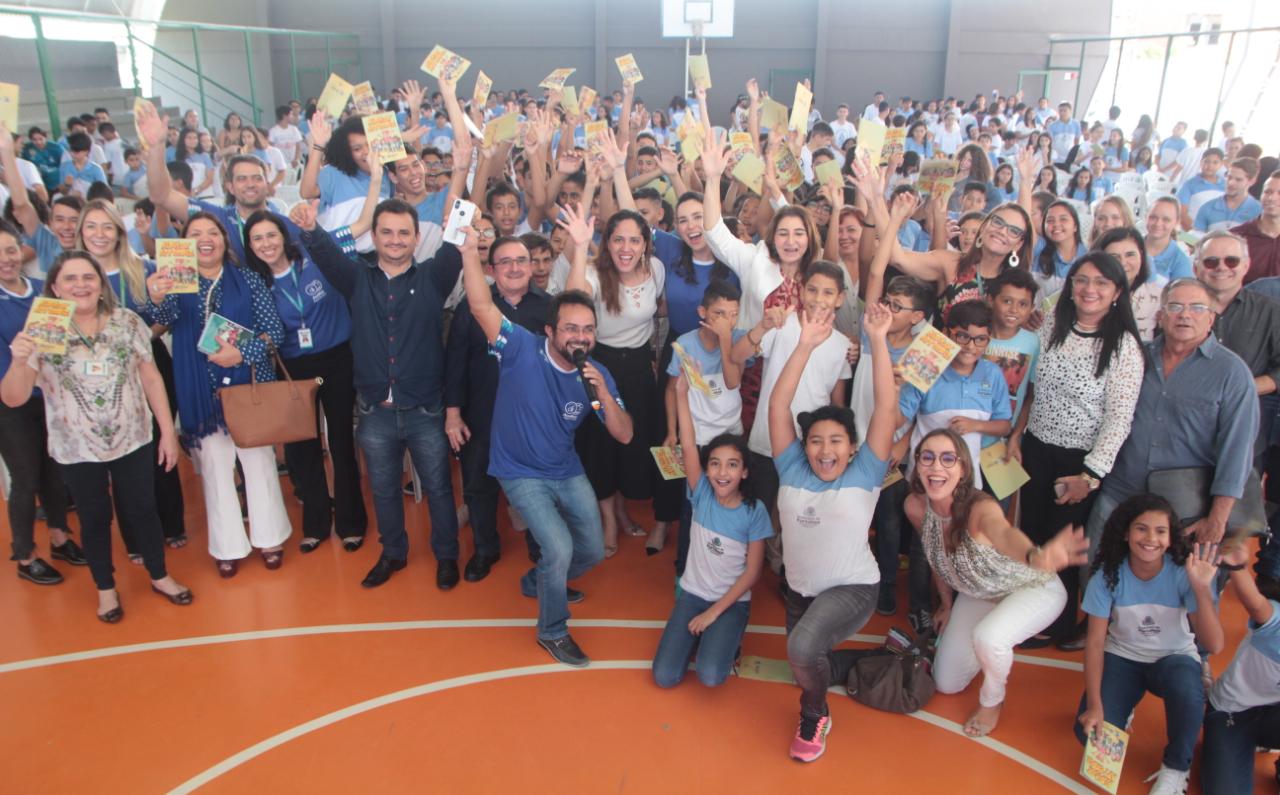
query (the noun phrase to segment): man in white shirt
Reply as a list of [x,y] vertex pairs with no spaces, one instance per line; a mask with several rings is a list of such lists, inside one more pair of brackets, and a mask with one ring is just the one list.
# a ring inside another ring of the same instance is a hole
[[1194,132],[1194,146],[1183,150],[1178,156],[1175,164],[1176,170],[1170,177],[1175,179],[1179,188],[1189,180],[1199,174],[1201,160],[1207,150],[1207,145],[1209,134],[1207,130],[1199,129]]
[[964,139],[958,123],[955,111],[948,111],[944,118],[943,124],[936,130],[934,144],[936,149],[949,157],[953,156],[963,143]]
[[1109,140],[1110,133],[1112,129],[1120,129],[1120,125],[1118,119],[1121,114],[1121,109],[1117,106],[1112,106],[1109,111],[1109,119],[1101,123],[1104,130],[1104,140]]
[[1217,147],[1225,152],[1228,150],[1228,143],[1232,138],[1236,136],[1235,127],[1234,123],[1230,121],[1224,121],[1221,125],[1222,138]]
[[862,114],[862,119],[873,120],[879,119],[880,109],[880,105],[885,102],[886,94],[882,91],[877,91],[874,96],[874,101],[865,108]]
[[124,176],[129,170],[124,158],[125,142],[118,134],[112,122],[104,122],[98,125],[98,131],[104,142],[102,146],[104,153],[108,157],[109,169],[109,176],[113,184],[120,184]]
[[276,123],[268,132],[268,139],[272,146],[278,149],[283,156],[289,169],[298,166],[302,151],[300,145],[303,140],[302,133],[291,122],[293,110],[287,103],[276,108]]
[[829,124],[834,134],[834,143],[837,149],[842,149],[846,141],[856,138],[856,126],[848,120],[849,110],[848,105],[842,103],[837,107],[835,120]]

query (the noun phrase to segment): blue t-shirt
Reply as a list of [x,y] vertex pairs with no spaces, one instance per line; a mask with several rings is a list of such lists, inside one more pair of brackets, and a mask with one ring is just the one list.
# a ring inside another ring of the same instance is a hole
[[1280,629],[1280,602],[1269,600],[1272,615],[1261,625],[1251,619],[1248,623],[1249,633],[1240,643],[1232,661],[1222,675],[1215,682],[1209,696],[1212,708],[1227,712],[1241,712],[1256,707],[1273,704],[1280,699]]
[[445,203],[449,191],[446,189],[427,194],[426,198],[415,206],[420,223],[431,223],[444,227],[444,211]]
[[431,127],[423,137],[426,141],[427,145],[433,147],[446,154],[452,151],[454,136],[454,132],[449,126],[441,128]]
[[128,229],[128,238],[131,249],[137,254],[141,256],[146,256],[146,251],[140,234],[135,227],[134,229]]
[[1187,147],[1188,143],[1185,139],[1178,137],[1171,137],[1163,140],[1160,145],[1159,149],[1159,153],[1162,160],[1166,157],[1165,152],[1172,152],[1168,159],[1173,159]]
[[1133,573],[1127,558],[1120,565],[1117,585],[1114,591],[1108,587],[1101,569],[1091,577],[1082,604],[1083,611],[1090,616],[1111,619],[1104,651],[1139,662],[1154,662],[1171,654],[1185,654],[1199,660],[1195,640],[1186,615],[1197,612],[1197,601],[1187,577],[1185,568],[1174,563],[1172,558],[1166,554],[1161,571],[1150,580],[1141,580]]
[[898,240],[904,249],[909,251],[926,252],[930,249],[931,237],[918,222],[913,219],[907,219],[900,228],[898,234]]
[[1217,197],[1201,206],[1194,220],[1194,228],[1199,231],[1213,231],[1217,229],[1226,229],[1249,222],[1261,215],[1262,207],[1259,201],[1250,195],[1246,195],[1243,202],[1237,207],[1233,209],[1227,205],[1225,196]]
[[22,235],[23,242],[33,248],[36,254],[39,268],[42,273],[47,273],[52,264],[54,259],[65,250],[55,234],[51,231],[47,225],[41,224],[37,229],[34,236]]
[[[1022,328],[1011,338],[1002,340],[993,336],[984,355],[984,359],[994,364],[1003,373],[1010,405],[1010,418],[1016,421],[1026,396],[1027,387],[1033,380],[1039,352],[1039,336],[1035,333]],[[984,436],[982,446],[985,447],[998,441],[995,437]]]
[[858,584],[879,583],[879,568],[867,542],[870,521],[887,469],[887,461],[878,457],[869,445],[863,444],[841,475],[830,483],[818,477],[811,468],[802,440],[796,439],[775,460],[780,485],[777,500],[777,508],[786,541],[784,559],[789,587],[804,597],[813,597],[835,586]]
[[[137,313],[150,323],[151,313],[155,307],[146,296],[144,287],[144,293],[141,300],[136,300],[127,282],[122,276],[121,272],[117,271],[107,274],[109,285],[115,294],[119,304]],[[143,258],[144,279],[154,273],[156,269],[155,263],[148,259]]]
[[137,184],[146,179],[147,172],[144,164],[136,169],[132,169],[126,172],[120,180],[120,184],[129,192],[135,195],[138,194]]
[[[235,205],[219,204],[192,198],[189,202],[189,214],[205,210],[220,220],[226,232],[232,250],[240,263],[245,263],[244,234],[244,220],[240,215]],[[272,210],[283,222],[288,231],[290,240],[301,249],[300,229],[283,213],[269,205],[265,208]],[[170,226],[170,237],[177,237],[177,232]],[[155,229],[155,222],[153,218],[153,234]]]
[[[577,369],[563,370],[552,361],[546,350],[547,339],[514,324],[504,317],[499,335],[490,348],[499,360],[499,382],[491,432],[489,475],[502,479],[530,478],[560,480],[582,475],[584,471],[574,446],[575,432],[592,411]],[[603,375],[610,393],[618,403],[622,404],[614,379],[605,367],[593,359],[589,359]]]
[[[720,433],[742,433],[741,410],[742,406],[740,388],[729,389],[724,381],[722,353],[718,345],[709,350],[703,345],[700,329],[696,328],[681,335],[676,342],[686,353],[692,361],[694,367],[706,382],[710,391],[709,395],[693,387],[689,391],[689,409],[694,422],[696,443],[701,446],[708,443]],[[680,374],[681,360],[673,353],[666,372],[673,379]],[[735,343],[747,334],[749,330],[733,329],[731,340]],[[745,366],[749,367],[753,359],[748,359]]]
[[1194,274],[1190,257],[1183,248],[1174,240],[1170,240],[1164,251],[1157,255],[1149,257],[1154,271],[1169,280],[1180,278],[1192,278]]
[[43,281],[26,277],[29,287],[24,293],[12,293],[0,286],[0,374],[6,373],[12,363],[12,354],[9,347],[15,337],[24,328],[26,320],[35,297],[42,295]]
[[60,165],[59,176],[61,182],[65,184],[68,177],[72,178],[72,190],[81,194],[86,194],[90,186],[95,182],[108,183],[108,179],[101,166],[91,161],[86,161],[85,167],[77,169],[72,160],[68,159]]
[[[666,270],[666,278],[664,284],[664,293],[667,304],[669,322],[672,333],[678,336],[700,328],[700,320],[697,311],[707,287],[710,283],[715,262],[692,262],[695,282],[689,284],[682,275],[674,273],[673,269],[680,259],[678,255],[671,263],[663,259]],[[740,289],[740,283],[736,274],[729,271],[727,281]]]
[[[317,181],[320,192],[320,211],[321,215],[331,208],[353,200],[358,200],[362,206],[368,191],[370,175],[358,169],[354,177],[346,174],[331,165],[326,165],[320,169]],[[391,198],[390,180],[384,180],[380,191],[381,198]]]
[[1049,124],[1047,130],[1052,140],[1052,155],[1059,160],[1064,160],[1076,142],[1076,139],[1082,135],[1082,129],[1078,120],[1074,119],[1064,122],[1059,119]]
[[933,146],[932,142],[926,141],[923,143],[918,143],[912,138],[907,138],[904,143],[904,152],[916,152],[922,159],[933,158]]
[[[281,356],[286,359],[325,351],[348,341],[351,335],[351,319],[347,302],[329,283],[311,259],[304,253],[300,269],[296,262],[288,273],[274,278],[271,290],[275,305],[284,327],[284,341],[279,347]],[[300,330],[305,328],[310,334],[311,346],[302,348]]]
[[1225,191],[1225,180],[1221,179],[1214,181],[1207,180],[1202,176],[1198,174],[1187,180],[1177,192],[1177,198],[1183,206],[1188,205],[1192,197],[1199,193],[1209,191]]
[[[687,564],[679,582],[681,590],[713,603],[724,596],[746,569],[748,548],[751,542],[769,539],[774,533],[768,510],[759,499],[749,505],[744,502],[733,508],[727,508],[720,504],[705,473],[693,491],[688,493],[692,508]],[[737,601],[748,601],[751,595],[749,590]]]
[[[1055,270],[1055,276],[1064,280],[1073,263],[1064,260],[1055,246],[1053,254]],[[1031,266],[1033,272],[1039,275],[1039,257],[1046,244],[1046,239],[1042,237],[1038,237],[1033,250],[1033,262]]]

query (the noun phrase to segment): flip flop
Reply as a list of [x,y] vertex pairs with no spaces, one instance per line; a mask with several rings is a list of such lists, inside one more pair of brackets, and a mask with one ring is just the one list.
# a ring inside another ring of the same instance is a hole
[[619,528],[622,533],[628,536],[635,537],[648,537],[648,531],[644,530],[641,526],[633,521],[629,521],[625,525],[619,522]]

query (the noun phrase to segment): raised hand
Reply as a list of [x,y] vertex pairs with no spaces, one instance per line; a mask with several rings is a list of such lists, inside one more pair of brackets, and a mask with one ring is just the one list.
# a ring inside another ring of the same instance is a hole
[[918,197],[913,192],[903,192],[894,197],[890,209],[890,215],[891,219],[901,224],[911,217],[916,212],[919,207]]
[[752,78],[746,81],[746,91],[752,104],[758,104],[760,99],[760,92],[756,78]]
[[135,127],[141,139],[150,147],[163,146],[167,137],[168,125],[167,117],[160,116],[154,105],[145,99],[135,103]]
[[313,146],[325,147],[331,139],[332,129],[331,125],[323,111],[317,111],[312,117],[310,124],[310,135]]
[[19,332],[15,336],[13,341],[10,346],[13,361],[19,363],[25,363],[36,351],[36,344],[34,339],[25,333]]
[[406,104],[408,108],[408,113],[411,120],[417,119],[420,115],[422,102],[425,94],[425,89],[421,86],[417,80],[411,79],[404,82],[400,88],[405,97]]
[[1032,567],[1049,572],[1057,572],[1072,566],[1087,564],[1089,543],[1082,526],[1074,525],[1065,527],[1040,549],[1039,553],[1032,556]]
[[299,202],[290,210],[289,217],[292,222],[301,229],[305,231],[313,231],[316,226],[316,212],[309,202]]
[[0,122],[0,153],[13,153],[15,150],[14,140],[11,132],[3,122]]
[[583,159],[581,154],[576,151],[571,151],[561,155],[557,158],[556,165],[557,172],[566,175],[574,174],[582,168],[583,164]]
[[171,277],[161,271],[156,271],[146,278],[146,282],[149,294],[153,303],[157,304],[161,304],[173,287],[173,281]]
[[780,328],[785,323],[786,319],[794,310],[790,307],[778,305],[764,310],[762,320],[762,324],[765,330]]
[[833,329],[834,313],[829,309],[821,308],[812,313],[803,309],[800,314],[800,324],[801,328],[799,341],[801,345],[816,347],[826,340],[831,334]]
[[452,76],[438,78],[438,83],[439,89],[443,99],[456,101],[457,96],[456,92],[457,78]]
[[658,160],[659,168],[663,174],[669,177],[673,176],[678,172],[679,164],[678,158],[674,150],[666,146],[659,148],[659,156]]
[[577,205],[566,204],[560,206],[561,216],[556,219],[556,224],[568,232],[576,247],[588,246],[592,239],[594,224],[594,219],[588,217],[586,209],[580,212]]
[[708,177],[708,183],[713,183],[725,172],[728,162],[728,155],[726,139],[723,133],[716,133],[713,128],[708,127],[705,132],[705,143],[701,155],[701,159]]
[[1221,558],[1219,554],[1219,545],[1215,543],[1194,543],[1191,553],[1187,558],[1185,568],[1188,579],[1193,586],[1200,586],[1206,589],[1210,587],[1216,576]]
[[878,302],[866,304],[862,322],[863,329],[871,340],[882,339],[886,337],[891,323],[892,313],[888,307]]
[[614,170],[624,167],[626,162],[626,153],[629,145],[625,143],[619,145],[615,135],[612,130],[606,130],[604,138],[601,144],[601,152],[606,163]]
[[1035,156],[1035,152],[1028,148],[1023,148],[1018,154],[1016,158],[1016,166],[1022,181],[1023,182],[1034,182],[1038,173],[1038,169]]

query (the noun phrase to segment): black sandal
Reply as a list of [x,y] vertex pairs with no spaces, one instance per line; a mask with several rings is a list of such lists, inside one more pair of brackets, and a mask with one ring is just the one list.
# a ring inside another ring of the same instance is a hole
[[342,542],[344,550],[348,552],[354,552],[359,550],[363,545],[365,538],[364,536],[343,537]]
[[182,548],[186,546],[188,542],[187,536],[185,535],[176,536],[165,541],[168,548],[174,550]]
[[306,554],[315,550],[321,544],[321,539],[311,537],[307,537],[302,540],[299,547],[301,553]]

